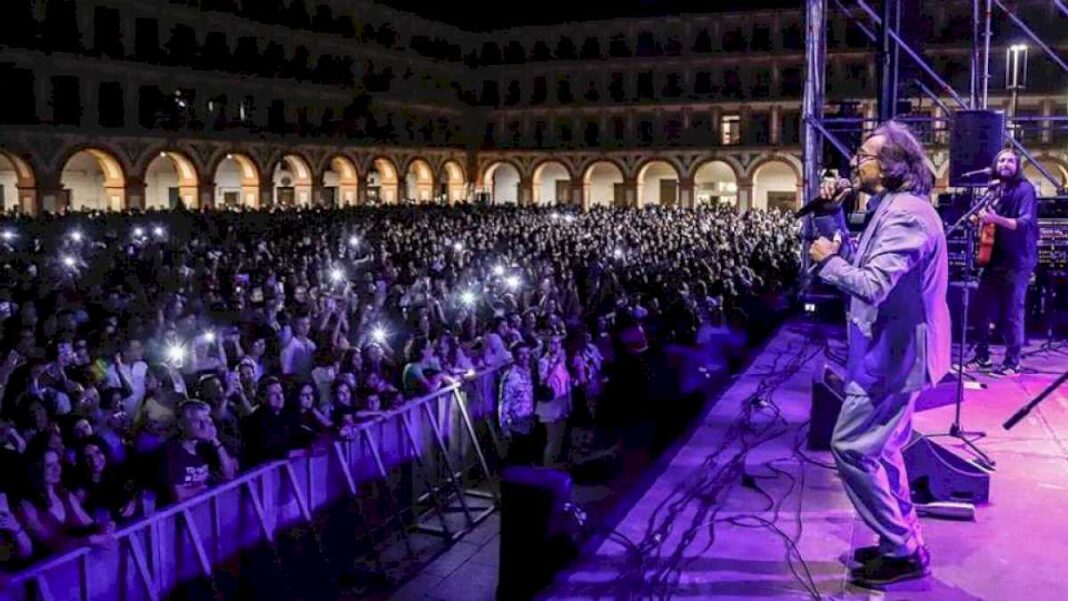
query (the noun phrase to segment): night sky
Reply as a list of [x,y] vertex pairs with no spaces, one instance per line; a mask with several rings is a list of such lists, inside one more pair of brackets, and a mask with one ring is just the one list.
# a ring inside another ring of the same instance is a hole
[[471,31],[485,31],[527,25],[548,25],[576,21],[628,17],[664,16],[682,13],[700,13],[725,12],[766,8],[801,8],[804,0],[617,0],[610,2],[571,0],[520,0],[516,2],[497,0],[462,0],[458,2],[418,0],[378,0],[384,4],[434,20],[452,24]]

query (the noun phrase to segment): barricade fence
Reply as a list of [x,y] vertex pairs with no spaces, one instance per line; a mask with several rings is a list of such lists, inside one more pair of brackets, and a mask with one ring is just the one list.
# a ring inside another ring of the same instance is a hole
[[500,498],[494,476],[500,458],[496,424],[496,396],[500,367],[476,372],[464,382],[407,403],[358,426],[352,438],[331,440],[295,457],[262,465],[183,503],[167,507],[116,531],[114,544],[106,548],[84,547],[47,559],[0,582],[0,601],[43,600],[152,600],[166,598],[184,584],[197,581],[213,586],[218,568],[252,549],[273,547],[279,536],[298,528],[310,533],[321,554],[324,550],[315,516],[346,503],[353,503],[359,514],[359,532],[342,532],[341,539],[364,538],[372,556],[389,537],[400,534],[411,553],[409,537],[416,530],[454,540],[494,511]]

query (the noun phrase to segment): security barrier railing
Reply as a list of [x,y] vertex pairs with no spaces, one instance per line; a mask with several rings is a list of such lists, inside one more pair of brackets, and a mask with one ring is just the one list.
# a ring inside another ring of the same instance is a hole
[[262,465],[185,502],[168,507],[116,531],[114,544],[106,548],[84,547],[47,559],[0,582],[0,600],[153,600],[165,598],[184,582],[213,578],[216,567],[248,549],[275,542],[279,534],[302,524],[312,525],[313,514],[347,499],[358,499],[364,484],[401,479],[400,499],[394,499],[395,514],[387,517],[390,524],[375,524],[370,531],[393,527],[407,539],[413,529],[453,539],[495,511],[499,496],[489,464],[496,456],[495,420],[498,367],[477,372],[460,383],[408,403],[357,426],[354,437],[315,447],[302,455]]

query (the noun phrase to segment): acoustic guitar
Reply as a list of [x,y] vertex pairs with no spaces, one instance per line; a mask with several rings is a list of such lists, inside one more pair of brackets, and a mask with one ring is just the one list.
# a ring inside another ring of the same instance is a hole
[[[980,267],[984,267],[988,265],[992,257],[994,242],[995,242],[996,226],[992,222],[980,225],[978,252],[976,263]],[[999,186],[990,191],[987,198],[982,201],[985,205],[984,210],[995,210],[1001,197],[1001,187]]]

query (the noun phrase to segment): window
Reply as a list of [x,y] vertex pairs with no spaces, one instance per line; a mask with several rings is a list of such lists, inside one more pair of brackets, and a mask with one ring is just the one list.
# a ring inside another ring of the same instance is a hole
[[80,95],[80,84],[78,78],[69,76],[58,76],[52,78],[52,96],[53,122],[58,125],[80,125],[82,109]]
[[158,60],[160,51],[159,34],[158,23],[156,19],[144,18],[137,18],[135,22],[135,56],[136,60],[146,62],[154,62]]
[[616,102],[623,102],[626,97],[624,74],[622,73],[612,73],[609,89],[612,100]]
[[721,134],[721,144],[726,145],[735,145],[739,144],[741,139],[740,116],[735,114],[721,116],[720,128]]
[[533,85],[532,97],[531,100],[532,104],[543,104],[547,98],[547,82],[545,76],[540,76],[535,78]]
[[104,127],[122,127],[124,124],[124,101],[122,88],[119,82],[104,82],[99,85],[98,92],[99,124]]
[[651,100],[654,99],[654,76],[652,72],[644,72],[638,74],[637,91],[637,95],[639,99]]
[[712,76],[710,72],[706,71],[701,71],[696,74],[696,77],[694,91],[696,95],[703,96],[711,94],[712,90]]
[[115,9],[97,6],[94,12],[94,52],[100,55],[118,59],[123,57],[124,53],[122,42],[119,11]]

